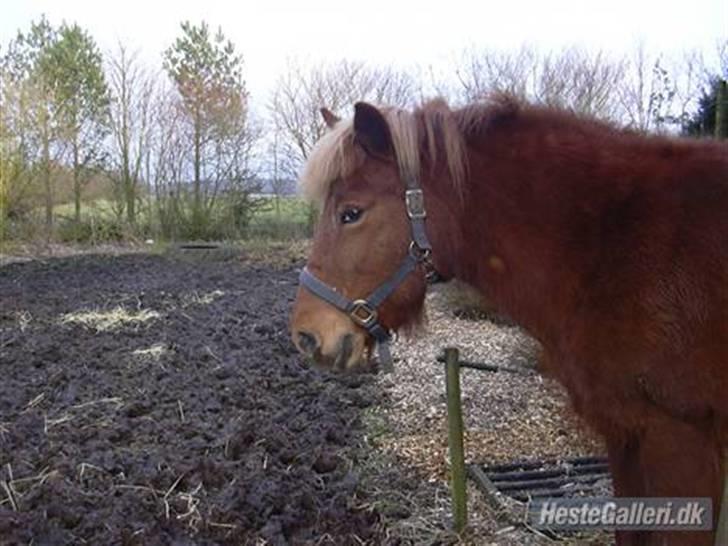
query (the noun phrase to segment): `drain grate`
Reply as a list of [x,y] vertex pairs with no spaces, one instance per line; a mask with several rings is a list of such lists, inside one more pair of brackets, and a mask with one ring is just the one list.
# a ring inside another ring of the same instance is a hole
[[580,496],[611,496],[611,480],[606,458],[599,456],[589,456],[552,460],[538,460],[511,462],[503,464],[485,466],[474,464],[469,467],[470,475],[492,501],[502,505],[502,496],[524,503],[534,499],[550,497],[570,498]]
[[221,247],[220,245],[215,243],[184,243],[177,246],[181,250],[215,250]]

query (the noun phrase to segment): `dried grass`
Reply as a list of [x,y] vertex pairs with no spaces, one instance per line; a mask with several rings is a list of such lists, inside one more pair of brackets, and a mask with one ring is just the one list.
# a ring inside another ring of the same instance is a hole
[[68,313],[61,316],[60,321],[61,324],[79,324],[86,327],[94,329],[98,332],[106,332],[116,330],[130,325],[135,326],[143,325],[161,317],[160,313],[152,310],[143,309],[136,311],[130,311],[121,306],[108,310],[98,310],[80,311],[73,313]]
[[181,296],[181,306],[183,308],[195,305],[209,305],[221,297],[225,295],[225,292],[221,290],[216,290],[206,293],[199,293],[195,291]]
[[177,491],[178,486],[184,477],[182,473],[170,486],[165,492],[147,485],[125,484],[114,485],[114,488],[118,490],[134,491],[148,494],[152,496],[154,500],[162,505],[166,519],[174,519],[184,522],[195,533],[200,530],[202,525],[212,525],[217,527],[232,528],[236,526],[215,522],[210,522],[205,520],[199,509],[205,492],[201,482],[190,491]]
[[27,329],[33,320],[33,317],[29,311],[16,311],[15,316],[18,323],[18,329],[24,334]]
[[165,344],[161,343],[157,343],[145,349],[138,349],[133,351],[131,354],[143,360],[150,360],[156,362],[160,361],[162,358],[164,356],[170,352],[168,348]]
[[22,499],[33,490],[44,485],[46,481],[60,477],[62,475],[56,470],[49,470],[47,466],[41,470],[39,474],[32,476],[20,478],[15,478],[11,464],[6,464],[6,472],[9,479],[0,481],[0,486],[5,495],[5,499],[0,499],[0,507],[8,504],[13,511],[22,511]]

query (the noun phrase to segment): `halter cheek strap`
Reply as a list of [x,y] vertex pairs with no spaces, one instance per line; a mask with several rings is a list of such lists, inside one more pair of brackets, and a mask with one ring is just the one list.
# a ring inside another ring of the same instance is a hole
[[392,333],[379,322],[377,309],[418,266],[422,265],[425,271],[425,277],[428,282],[436,282],[439,278],[430,259],[432,248],[426,234],[424,222],[426,216],[423,193],[417,179],[408,177],[406,181],[405,201],[408,217],[410,221],[412,238],[406,255],[398,270],[364,299],[351,300],[318,278],[306,268],[302,270],[299,278],[300,284],[315,295],[348,315],[354,323],[365,329],[376,342],[379,361],[384,372],[393,372],[393,362],[389,345],[392,337]]

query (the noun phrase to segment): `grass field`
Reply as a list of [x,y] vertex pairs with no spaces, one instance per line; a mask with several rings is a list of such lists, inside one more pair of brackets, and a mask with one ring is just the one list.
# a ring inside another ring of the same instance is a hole
[[285,196],[278,199],[278,206],[276,206],[276,200],[274,196],[259,196],[258,198],[260,205],[253,217],[253,221],[284,220],[294,222],[307,223],[309,216],[309,206],[301,197],[295,196]]
[[[273,196],[262,195],[256,197],[256,205],[247,228],[240,236],[244,238],[260,238],[289,240],[310,237],[312,222],[312,213],[309,205],[299,196],[285,196],[277,199]],[[104,198],[82,203],[82,222],[107,228],[110,223],[115,223],[118,217],[114,202]],[[72,202],[55,205],[54,213],[61,226],[74,218],[75,210]],[[150,209],[151,203],[147,201],[142,203],[138,210],[138,224],[142,226],[153,226],[144,230],[154,232],[154,223]],[[61,228],[61,238],[68,238]]]
[[290,239],[297,239],[310,236],[312,221],[312,214],[310,206],[302,198],[295,196],[280,197],[276,207],[276,198],[268,196],[260,197],[261,205],[256,211],[251,219],[249,227],[249,236],[256,237],[264,237]]
[[[86,215],[91,214],[105,214],[114,215],[114,205],[113,201],[103,198],[82,202],[82,214]],[[54,207],[54,214],[59,217],[74,217],[74,202],[66,202],[68,203],[59,204]]]

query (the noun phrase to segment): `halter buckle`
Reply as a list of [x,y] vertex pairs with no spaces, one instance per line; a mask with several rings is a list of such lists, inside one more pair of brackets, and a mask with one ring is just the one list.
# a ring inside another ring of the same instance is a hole
[[368,328],[377,322],[377,311],[365,300],[360,299],[352,302],[352,306],[348,316],[358,325],[365,328]]
[[424,248],[418,245],[415,241],[411,241],[410,243],[408,252],[416,261],[421,263],[425,262],[429,262],[431,254],[431,248]]
[[405,201],[407,213],[410,219],[421,219],[426,218],[426,213],[424,205],[424,197],[422,189],[416,188],[418,189],[409,189],[405,191]]

